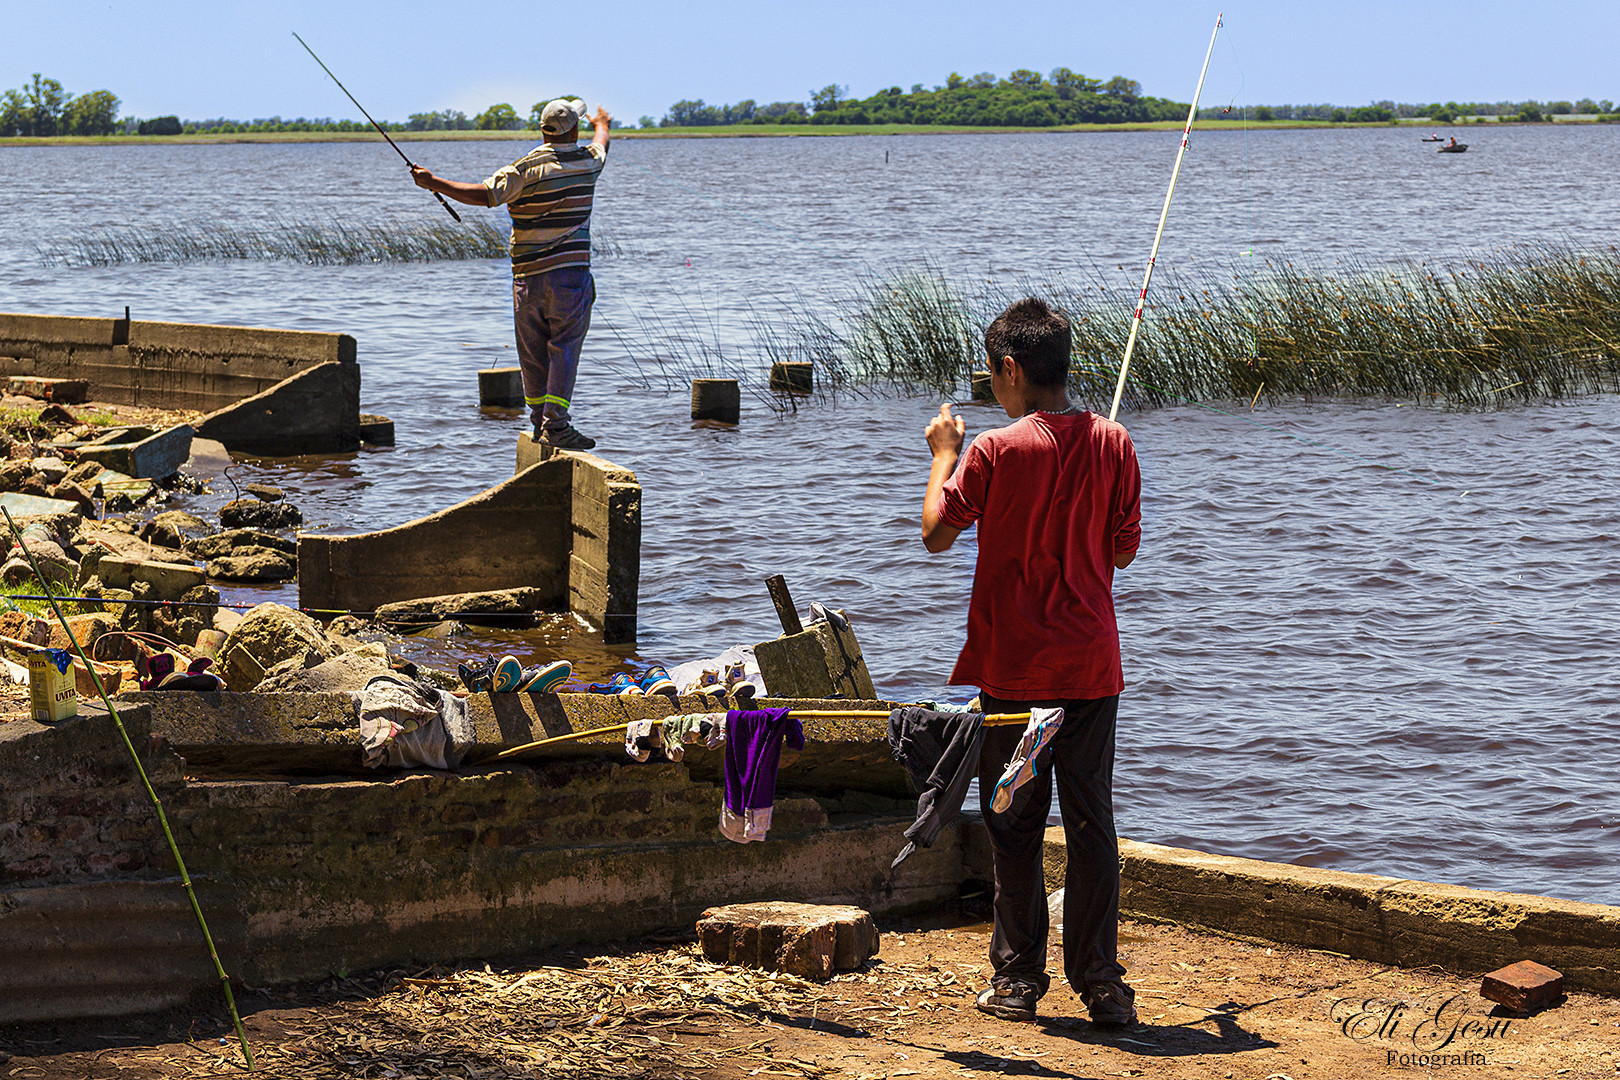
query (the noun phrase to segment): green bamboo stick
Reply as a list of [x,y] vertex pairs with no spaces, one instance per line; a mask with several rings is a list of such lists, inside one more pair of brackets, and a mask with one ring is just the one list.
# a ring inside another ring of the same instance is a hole
[[235,1003],[228,976],[223,967],[187,870],[160,800],[151,783],[117,711],[106,691],[95,666],[78,642],[59,605],[48,580],[40,570],[8,508],[0,505],[0,510],[41,585],[51,607],[79,658],[83,661],[122,739],[145,791],[155,810],[188,898],[222,987],[225,1000],[243,1051],[248,1071],[254,1071],[254,1059]]

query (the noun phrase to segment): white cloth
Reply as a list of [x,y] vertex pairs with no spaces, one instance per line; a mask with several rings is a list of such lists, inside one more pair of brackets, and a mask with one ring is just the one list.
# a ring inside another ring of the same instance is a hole
[[627,726],[625,736],[625,748],[628,755],[637,762],[646,762],[652,756],[650,747],[661,745],[659,722],[655,720],[639,720],[630,722]]
[[735,645],[725,650],[715,658],[687,662],[668,669],[670,677],[678,687],[688,687],[706,668],[723,672],[728,664],[742,662],[747,680],[754,685],[757,697],[766,696],[767,689],[756,660],[753,645]]
[[994,790],[991,811],[1003,814],[1010,806],[1016,789],[1038,774],[1038,757],[1061,727],[1064,717],[1063,709],[1031,709],[1031,716],[1011,760]]

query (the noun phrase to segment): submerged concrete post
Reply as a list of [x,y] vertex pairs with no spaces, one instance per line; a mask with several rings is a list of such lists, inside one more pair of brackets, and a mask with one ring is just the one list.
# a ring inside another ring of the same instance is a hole
[[525,400],[520,368],[514,366],[478,370],[479,394],[480,406],[523,407]]
[[810,394],[813,390],[813,364],[809,361],[780,361],[773,363],[770,371],[769,388],[775,392]]
[[740,389],[737,379],[692,379],[691,416],[692,420],[714,420],[735,425],[740,421]]

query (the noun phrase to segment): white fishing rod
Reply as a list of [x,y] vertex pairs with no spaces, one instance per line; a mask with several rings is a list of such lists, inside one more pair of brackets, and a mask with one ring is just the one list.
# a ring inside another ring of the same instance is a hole
[[1142,321],[1146,298],[1184,155],[1188,145],[1190,134],[1218,32],[1222,25],[1222,16],[1218,14],[1192,101],[1156,232],[1117,381],[1109,416],[1110,422],[1116,419],[1126,381],[1129,365]]

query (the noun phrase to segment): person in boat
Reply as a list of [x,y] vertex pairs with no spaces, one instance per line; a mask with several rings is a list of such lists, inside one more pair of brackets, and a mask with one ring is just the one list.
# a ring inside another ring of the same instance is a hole
[[924,432],[933,457],[921,520],[926,550],[941,553],[967,528],[981,522],[966,642],[949,682],[980,687],[979,707],[986,713],[1016,713],[1042,706],[1064,709],[1062,724],[1034,760],[1034,776],[1016,790],[1003,812],[993,812],[997,785],[1025,731],[1016,725],[985,728],[979,766],[981,806],[992,843],[995,888],[990,986],[976,998],[979,1010],[1006,1020],[1034,1020],[1037,999],[1050,987],[1046,966],[1049,920],[1043,875],[1043,843],[1055,779],[1067,844],[1063,937],[1063,973],[1097,1025],[1122,1026],[1135,1022],[1134,997],[1117,954],[1120,877],[1112,793],[1116,715],[1123,683],[1112,587],[1115,571],[1129,566],[1139,549],[1141,475],[1131,439],[1123,426],[1072,405],[1066,395],[1072,332],[1068,320],[1037,298],[1015,301],[984,333],[994,395],[1013,423],[978,436],[963,457],[965,423],[943,404]]
[[1448,145],[1453,147],[1457,145],[1457,141],[1455,137],[1451,137]]
[[612,119],[602,106],[589,118],[595,132],[590,145],[578,146],[579,122],[586,114],[586,104],[578,99],[556,99],[545,105],[541,114],[542,144],[479,184],[441,179],[423,167],[413,167],[412,174],[417,185],[475,207],[507,206],[512,219],[511,251],[516,339],[525,397],[534,421],[535,441],[565,450],[590,450],[596,441],[573,428],[569,412],[583,344],[596,294],[590,267],[591,248],[589,226],[595,183],[606,161]]

